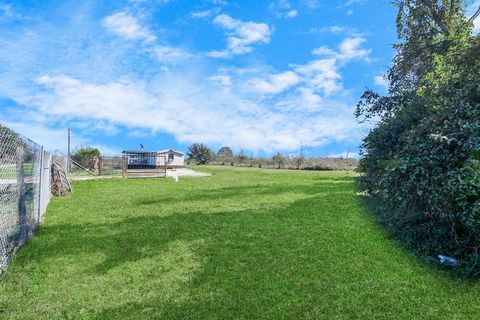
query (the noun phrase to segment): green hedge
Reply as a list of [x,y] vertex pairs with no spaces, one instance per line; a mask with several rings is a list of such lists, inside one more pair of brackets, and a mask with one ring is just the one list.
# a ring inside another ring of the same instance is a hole
[[[460,261],[458,272],[473,277],[480,275],[480,41],[479,36],[471,33],[471,24],[467,23],[462,10],[451,13],[459,19],[444,20],[449,33],[432,30],[423,33],[415,32],[421,24],[407,23],[405,28],[413,30],[407,34],[390,71],[389,77],[391,84],[388,96],[383,97],[371,91],[365,92],[357,108],[356,117],[377,120],[377,124],[364,139],[359,170],[363,173],[359,186],[373,198],[380,219],[396,237],[404,242],[406,246],[432,260],[436,260],[438,255],[452,256]],[[417,63],[409,66],[404,58],[407,50],[414,50],[419,41],[418,34],[432,36],[423,42],[429,44],[430,54],[421,73]],[[400,73],[406,69],[415,74],[415,83],[403,81],[402,77],[409,73]],[[424,16],[408,18],[417,21]],[[414,4],[414,8],[419,10],[420,4]]]

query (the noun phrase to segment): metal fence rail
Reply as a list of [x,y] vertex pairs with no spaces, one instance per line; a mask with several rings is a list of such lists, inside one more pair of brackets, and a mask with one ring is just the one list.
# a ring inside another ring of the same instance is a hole
[[50,169],[53,155],[43,150],[38,144],[0,124],[0,274],[15,252],[31,235],[42,218],[50,199]]
[[165,178],[167,170],[167,161],[166,156],[155,154],[157,153],[143,152],[128,152],[123,154],[123,176],[126,178],[135,178],[156,177],[160,177]]
[[100,157],[88,156],[82,156],[76,155],[70,158],[59,150],[55,150],[54,161],[62,165],[71,180],[96,177],[121,177],[123,169],[123,156],[119,156],[101,155]]

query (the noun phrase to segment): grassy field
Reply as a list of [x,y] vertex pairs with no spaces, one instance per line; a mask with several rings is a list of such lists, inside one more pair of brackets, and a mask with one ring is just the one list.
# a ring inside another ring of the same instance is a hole
[[199,178],[181,178],[178,183],[163,179],[114,179],[75,182],[73,196],[54,199],[48,209],[45,220],[37,235],[21,250],[0,280],[0,318],[37,319],[221,319],[227,318],[260,319],[336,318],[343,319],[474,319],[480,315],[480,285],[456,280],[411,255],[383,232],[355,194],[353,174],[344,172],[312,172],[206,167],[214,176]]

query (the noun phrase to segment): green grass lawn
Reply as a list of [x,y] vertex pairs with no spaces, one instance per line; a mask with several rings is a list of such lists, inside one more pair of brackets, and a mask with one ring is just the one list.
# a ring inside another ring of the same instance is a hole
[[384,233],[356,195],[353,174],[342,172],[308,172],[206,167],[214,176],[199,178],[181,177],[178,183],[163,179],[113,179],[75,182],[75,193],[69,197],[53,199],[37,235],[22,248],[0,280],[0,318],[37,319],[222,319],[226,318],[261,319],[335,318],[344,319],[474,319],[480,316],[480,284],[464,282],[453,278],[411,255]]

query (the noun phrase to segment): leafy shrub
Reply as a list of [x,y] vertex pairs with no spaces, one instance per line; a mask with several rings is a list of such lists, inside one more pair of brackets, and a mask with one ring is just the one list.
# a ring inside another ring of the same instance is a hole
[[98,157],[98,159],[101,155],[100,151],[96,148],[95,148],[88,146],[81,146],[75,150],[71,156],[73,160],[84,168],[89,169],[93,169],[94,165],[94,157]]
[[[443,21],[446,31],[416,23],[428,16],[428,12],[439,13],[435,10],[448,10],[427,2],[399,1],[412,6],[406,13],[400,9],[399,19],[404,41],[399,50],[389,74],[391,84],[388,96],[383,97],[371,91],[365,92],[357,108],[356,114],[358,118],[379,120],[377,125],[365,138],[362,147],[363,158],[360,162],[359,169],[363,174],[360,180],[362,189],[370,194],[375,201],[380,219],[396,237],[402,240],[406,246],[432,259],[441,254],[453,256],[461,260],[461,272],[474,277],[480,273],[479,251],[480,247],[480,37],[472,35],[471,26],[466,20],[460,7],[452,7],[450,16]],[[406,52],[413,53],[416,49],[430,52],[423,61],[407,61]],[[427,48],[418,47],[420,33]],[[415,81],[405,81],[406,74]],[[420,11],[424,13],[420,16],[411,16]],[[430,11],[421,11],[423,7],[429,7]],[[420,69],[418,63],[424,63]]]
[[207,145],[200,143],[193,143],[189,148],[187,155],[189,160],[194,160],[197,165],[201,165],[206,164],[213,158],[213,154],[211,150],[207,147]]

